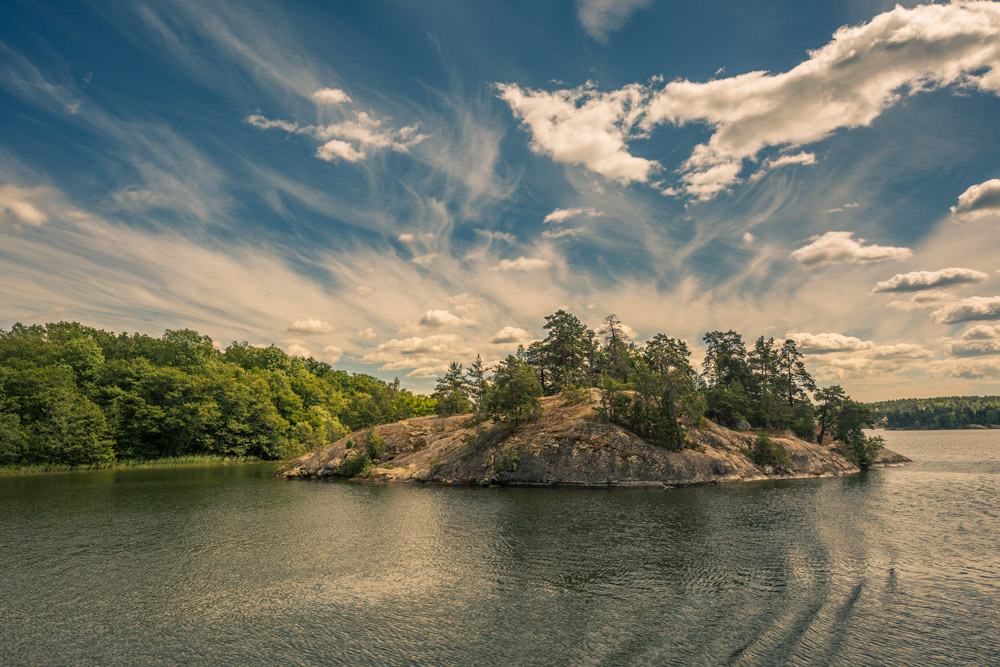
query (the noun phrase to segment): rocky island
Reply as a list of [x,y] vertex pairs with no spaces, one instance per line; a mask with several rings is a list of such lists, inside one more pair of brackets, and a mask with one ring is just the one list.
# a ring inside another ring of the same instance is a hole
[[[674,487],[750,480],[838,476],[859,472],[861,468],[839,452],[834,443],[822,445],[804,440],[788,432],[767,435],[765,439],[783,455],[773,464],[755,463],[759,433],[731,430],[706,419],[687,431],[687,446],[678,452],[652,444],[620,426],[598,419],[595,408],[600,402],[600,391],[592,388],[583,401],[558,395],[541,398],[543,413],[537,421],[515,428],[505,424],[471,424],[470,415],[417,417],[355,433],[283,465],[275,475],[285,478],[354,478],[376,482],[431,483],[458,485],[561,486],[588,487]],[[373,441],[379,447],[378,461],[359,469],[350,463]],[[909,462],[907,458],[883,448],[872,465],[894,465]]]

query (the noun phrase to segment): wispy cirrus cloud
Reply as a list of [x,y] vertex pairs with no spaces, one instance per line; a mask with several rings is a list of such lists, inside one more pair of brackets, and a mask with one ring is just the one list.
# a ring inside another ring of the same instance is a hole
[[546,215],[542,222],[545,223],[561,223],[569,219],[576,217],[598,217],[603,216],[603,213],[592,207],[578,207],[565,209],[558,208]]
[[577,8],[579,20],[588,34],[596,41],[605,44],[609,41],[609,33],[617,31],[626,23],[633,13],[651,4],[653,0],[577,0]]

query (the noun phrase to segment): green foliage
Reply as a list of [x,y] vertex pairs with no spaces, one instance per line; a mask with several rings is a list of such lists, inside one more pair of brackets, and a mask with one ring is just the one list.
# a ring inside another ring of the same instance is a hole
[[334,474],[340,477],[351,478],[360,476],[364,477],[369,475],[374,467],[368,453],[359,451],[350,456],[345,457],[341,464],[335,469]]
[[509,446],[498,452],[491,454],[487,462],[494,473],[506,472],[507,473],[516,471],[520,463],[519,451]]
[[375,433],[374,429],[370,429],[366,432],[365,441],[365,451],[368,457],[373,461],[380,461],[384,455],[386,450],[385,440]]
[[562,395],[565,404],[570,405],[578,405],[590,401],[590,390],[586,387],[570,387],[563,390]]
[[867,436],[862,430],[874,424],[874,416],[871,408],[864,404],[848,399],[841,402],[837,412],[835,430],[835,438],[839,441],[841,451],[850,459],[861,467],[865,467],[874,461],[878,451],[884,447],[884,439],[880,436]]
[[535,420],[543,413],[539,399],[542,394],[542,388],[539,380],[531,367],[523,360],[513,354],[497,364],[492,381],[485,394],[483,412],[484,416],[497,422],[518,425]]
[[466,413],[472,411],[473,405],[470,399],[471,388],[464,374],[462,364],[451,362],[446,373],[442,378],[438,378],[437,385],[433,396],[436,400],[436,413],[442,416],[448,416]]
[[120,459],[150,460],[162,457],[215,456],[273,460],[293,456],[332,442],[348,432],[417,415],[432,414],[436,404],[432,398],[421,397],[367,375],[351,375],[314,360],[292,357],[276,347],[259,348],[235,342],[220,355],[210,339],[191,330],[169,330],[159,339],[142,334],[112,333],[64,321],[44,326],[15,324],[9,332],[0,331],[0,465],[95,467]]
[[750,459],[758,466],[770,466],[777,470],[789,472],[791,466],[791,462],[786,450],[781,444],[773,441],[766,435],[761,434],[756,437],[753,444],[747,452]]

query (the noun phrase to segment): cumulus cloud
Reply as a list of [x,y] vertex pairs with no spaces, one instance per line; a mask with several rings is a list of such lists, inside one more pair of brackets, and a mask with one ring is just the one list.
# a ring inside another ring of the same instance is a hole
[[590,217],[598,217],[604,214],[592,207],[576,207],[578,208],[561,209],[557,208],[550,213],[543,219],[543,223],[560,223],[573,217],[583,216]]
[[355,111],[351,119],[325,125],[310,125],[302,126],[293,122],[269,119],[259,114],[250,115],[244,120],[249,124],[261,130],[279,129],[289,133],[312,136],[320,142],[315,154],[320,159],[327,161],[344,160],[350,162],[355,162],[365,159],[370,151],[387,150],[405,153],[413,146],[427,138],[427,135],[418,133],[418,125],[413,125],[396,128],[384,126],[383,121],[364,111]]
[[286,327],[286,331],[290,333],[294,333],[302,335],[319,334],[332,332],[335,328],[330,323],[313,318],[307,318],[309,319],[297,320],[293,322]]
[[[809,52],[808,58],[785,73],[754,71],[701,83],[678,79],[661,86],[658,78],[646,85],[630,84],[617,91],[599,92],[591,85],[553,92],[524,90],[514,84],[499,84],[500,95],[532,135],[532,149],[562,163],[579,164],[614,181],[645,182],[660,163],[632,155],[627,144],[662,125],[706,124],[712,131],[708,141],[695,147],[681,166],[683,188],[689,196],[707,199],[739,182],[743,163],[772,148],[790,150],[823,140],[839,129],[868,126],[887,109],[913,94],[950,87],[1000,94],[1000,3],[980,1],[896,8],[860,25],[840,27],[825,46]],[[790,163],[776,157],[765,169]]]
[[343,357],[343,349],[334,345],[328,345],[323,347],[320,356],[319,354],[321,360],[331,364],[338,362]]
[[548,268],[551,264],[548,260],[537,258],[528,258],[523,256],[512,260],[508,259],[501,260],[494,270],[503,271],[528,271],[544,269]]
[[912,292],[982,282],[990,276],[986,273],[972,269],[952,267],[934,271],[917,271],[904,274],[898,274],[887,280],[878,282],[873,289],[873,293],[889,293]]
[[312,352],[305,346],[299,343],[291,343],[286,346],[286,352],[291,356],[307,358],[312,357]]
[[986,297],[976,297],[967,298],[947,305],[933,312],[930,316],[934,321],[945,324],[954,324],[969,321],[1000,319],[1000,296]]
[[456,315],[447,310],[441,309],[429,310],[422,314],[418,321],[419,327],[426,329],[439,329],[449,327],[474,325],[475,322],[467,318]]
[[816,334],[800,332],[788,332],[784,338],[794,341],[799,351],[805,354],[825,354],[835,352],[863,350],[870,350],[876,347],[875,342],[862,340],[856,337],[835,333],[824,333]]
[[581,165],[609,179],[623,183],[648,181],[650,174],[660,167],[658,162],[631,155],[627,149],[627,141],[641,134],[633,131],[643,111],[643,101],[647,94],[644,86],[633,84],[617,91],[602,93],[589,84],[578,88],[551,92],[523,89],[516,84],[497,84],[499,94],[532,135],[531,147],[534,152],[549,156],[557,162]]
[[402,233],[397,236],[399,241],[404,242],[410,242],[414,241],[415,237],[412,233]]
[[791,257],[797,260],[802,266],[809,267],[838,263],[859,264],[890,260],[901,261],[913,256],[910,248],[872,245],[864,245],[865,239],[853,239],[853,232],[841,231],[832,231],[819,236],[810,237],[811,243],[792,252]]
[[757,238],[750,232],[748,231],[743,234],[742,239],[744,246],[748,247],[752,246],[755,242]]
[[957,357],[964,357],[1000,354],[1000,325],[977,325],[963,332],[957,340],[948,341],[946,349],[950,355]]
[[952,217],[957,221],[966,221],[986,217],[1000,217],[1000,179],[992,179],[983,183],[971,186],[959,196],[957,204],[951,208]]
[[351,98],[341,89],[322,88],[313,93],[313,98],[318,104],[335,105],[350,102]]
[[376,337],[376,333],[372,326],[364,329],[360,330],[359,329],[355,335],[355,338],[362,341],[373,341]]
[[525,329],[512,326],[505,326],[496,332],[490,340],[490,343],[497,344],[522,343],[531,340],[531,335]]
[[[447,366],[447,361],[468,356],[473,352],[463,338],[456,334],[434,334],[425,337],[417,336],[389,340],[376,346],[372,351],[362,356],[361,361],[365,363],[382,364],[381,370],[398,370],[408,368],[434,367]],[[407,377],[425,377],[411,374]]]
[[577,7],[579,20],[586,31],[593,39],[601,43],[607,43],[609,33],[619,30],[628,20],[634,12],[651,4],[652,0],[577,0]]

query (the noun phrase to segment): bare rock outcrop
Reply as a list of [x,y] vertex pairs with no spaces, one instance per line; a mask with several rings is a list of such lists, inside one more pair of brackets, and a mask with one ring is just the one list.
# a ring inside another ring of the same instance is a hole
[[[600,395],[595,388],[587,400],[573,405],[560,396],[542,398],[543,416],[537,422],[514,428],[500,424],[470,425],[470,415],[420,417],[375,427],[373,432],[384,441],[385,451],[379,462],[361,474],[364,479],[381,482],[429,482],[460,485],[560,486],[599,487],[617,486],[670,487],[761,479],[844,475],[860,471],[858,467],[829,446],[807,442],[790,434],[768,436],[784,448],[790,462],[785,471],[757,465],[746,455],[757,434],[733,431],[707,421],[700,428],[687,430],[688,447],[678,453],[649,443],[621,427],[595,419],[595,410]],[[343,476],[345,461],[364,449],[367,432],[357,432],[284,465],[276,474],[289,479]],[[893,465],[910,460],[885,449],[876,464]]]

